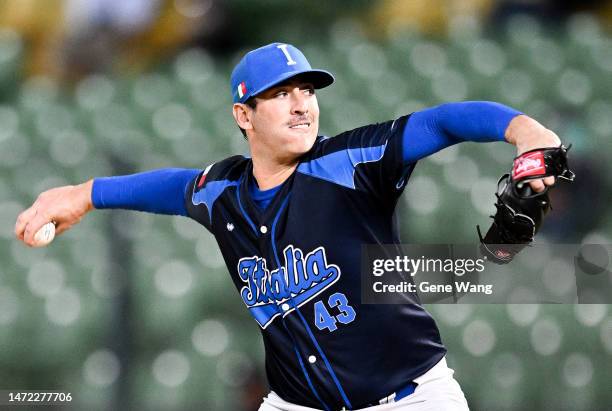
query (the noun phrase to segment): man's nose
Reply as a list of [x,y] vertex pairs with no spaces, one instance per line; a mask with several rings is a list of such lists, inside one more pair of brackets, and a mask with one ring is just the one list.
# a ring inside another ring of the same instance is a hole
[[303,90],[297,88],[292,91],[292,104],[291,106],[292,114],[300,114],[300,115],[308,113],[308,105],[307,96],[305,96]]

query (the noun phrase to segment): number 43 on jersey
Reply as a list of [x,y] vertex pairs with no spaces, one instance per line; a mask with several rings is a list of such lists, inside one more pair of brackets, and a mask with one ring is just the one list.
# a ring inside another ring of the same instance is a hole
[[[346,296],[341,293],[335,293],[329,297],[328,302],[329,310],[322,301],[319,301],[314,304],[315,326],[320,330],[328,329],[331,333],[332,332],[338,329],[337,322],[344,324],[348,324],[355,320],[356,314],[355,310],[349,305]],[[337,311],[340,311],[335,315],[331,315]]]

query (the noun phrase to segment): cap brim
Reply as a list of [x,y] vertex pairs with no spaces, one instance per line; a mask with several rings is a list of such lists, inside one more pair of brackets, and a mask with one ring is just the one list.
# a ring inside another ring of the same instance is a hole
[[312,69],[299,72],[286,73],[282,76],[278,78],[273,82],[269,83],[252,93],[251,96],[256,96],[261,93],[285,81],[298,76],[302,78],[306,81],[312,83],[315,89],[322,89],[332,84],[335,80],[334,76],[328,71],[316,69]]

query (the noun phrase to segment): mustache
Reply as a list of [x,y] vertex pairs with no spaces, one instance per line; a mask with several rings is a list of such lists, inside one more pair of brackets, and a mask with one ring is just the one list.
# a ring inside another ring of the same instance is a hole
[[308,123],[312,124],[313,123],[313,119],[307,116],[299,116],[301,117],[296,117],[291,119],[287,124],[289,127],[304,123]]

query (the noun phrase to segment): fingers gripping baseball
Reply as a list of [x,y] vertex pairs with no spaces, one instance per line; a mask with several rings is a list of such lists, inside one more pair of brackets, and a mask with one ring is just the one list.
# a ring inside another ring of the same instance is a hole
[[75,186],[67,186],[55,188],[41,193],[33,204],[18,216],[15,227],[15,236],[29,246],[36,246],[35,235],[41,227],[50,222],[54,222],[56,227],[55,233],[58,235],[69,229],[83,218],[85,214],[93,208],[91,201],[91,191],[92,181],[87,182],[87,183]]

